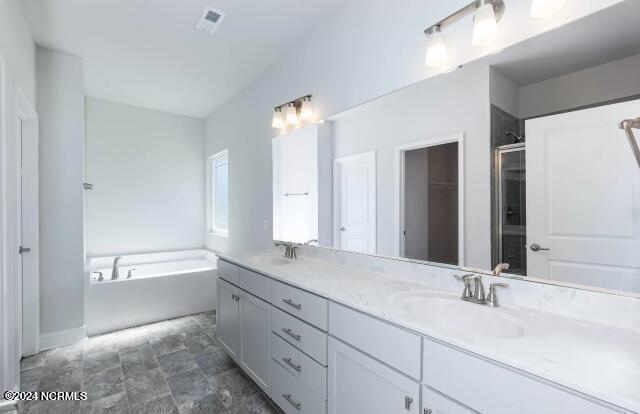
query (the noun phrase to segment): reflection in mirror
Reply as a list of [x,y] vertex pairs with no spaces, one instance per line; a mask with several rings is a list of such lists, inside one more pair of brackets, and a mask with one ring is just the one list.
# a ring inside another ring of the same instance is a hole
[[640,1],[627,1],[447,73],[438,75],[327,118],[324,122],[291,131],[273,140],[274,194],[274,239],[299,242],[318,241],[318,245],[360,252],[489,270],[501,263],[509,264],[508,273],[539,281],[587,286],[640,294],[640,171],[620,122],[640,116],[640,31]]

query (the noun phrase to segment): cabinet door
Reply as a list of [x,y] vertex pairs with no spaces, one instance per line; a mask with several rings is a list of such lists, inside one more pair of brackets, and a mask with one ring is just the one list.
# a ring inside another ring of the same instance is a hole
[[218,300],[216,336],[221,345],[232,358],[237,361],[239,356],[240,344],[239,294],[239,289],[219,278],[217,284]]
[[330,336],[329,343],[329,414],[359,413],[376,414],[419,414],[419,398],[420,388],[419,384],[368,356],[335,339]]
[[268,394],[270,390],[271,344],[271,317],[270,313],[271,309],[271,305],[252,295],[241,290],[240,309],[240,337],[241,342],[239,363],[248,375]]
[[426,386],[422,386],[422,403],[423,409],[422,414],[472,414],[477,412],[469,409],[437,392]]

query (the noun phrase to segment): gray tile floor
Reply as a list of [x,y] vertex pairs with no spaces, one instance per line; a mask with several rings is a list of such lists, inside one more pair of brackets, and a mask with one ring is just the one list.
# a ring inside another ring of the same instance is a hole
[[65,414],[72,413],[190,414],[203,413],[240,414],[259,414],[282,413],[273,404],[219,347],[213,338],[216,320],[215,312],[207,312],[101,335],[78,344],[51,350],[23,359],[21,363],[21,391],[87,391],[88,401],[42,401],[25,403],[23,413]]

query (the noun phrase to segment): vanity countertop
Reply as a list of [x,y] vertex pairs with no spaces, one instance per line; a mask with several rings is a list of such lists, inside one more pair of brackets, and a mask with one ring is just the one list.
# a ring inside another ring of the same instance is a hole
[[302,256],[286,265],[270,264],[268,260],[256,260],[256,256],[274,256],[272,251],[237,254],[218,254],[222,259],[319,295],[331,300],[422,334],[567,387],[617,406],[640,413],[640,331],[627,330],[532,309],[509,306],[494,309],[461,301],[453,302],[457,308],[468,307],[469,312],[499,312],[506,318],[519,321],[525,334],[521,336],[499,338],[468,334],[463,330],[442,331],[435,320],[427,315],[419,318],[407,311],[405,301],[416,301],[416,292],[437,297],[456,295],[461,293],[442,290],[428,285],[391,278],[387,275]]

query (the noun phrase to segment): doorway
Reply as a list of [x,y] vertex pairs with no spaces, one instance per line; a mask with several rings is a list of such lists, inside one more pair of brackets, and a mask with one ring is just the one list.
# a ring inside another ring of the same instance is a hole
[[398,227],[398,248],[399,256],[418,260],[458,265],[462,265],[463,251],[462,201],[463,197],[462,175],[462,135],[416,143],[401,147],[397,149],[399,180]]

